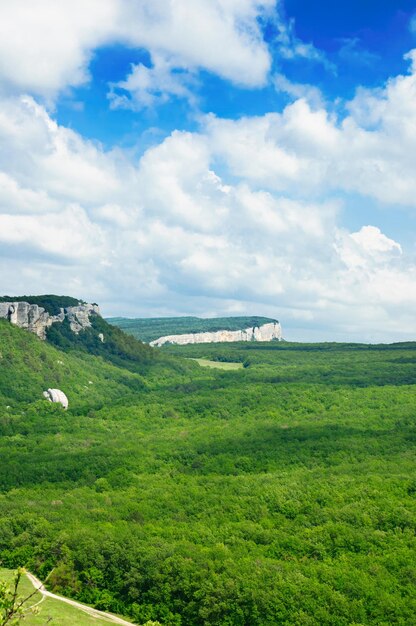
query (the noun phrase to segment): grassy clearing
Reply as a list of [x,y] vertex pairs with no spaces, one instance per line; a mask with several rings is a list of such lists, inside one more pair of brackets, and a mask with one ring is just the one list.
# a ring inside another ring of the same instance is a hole
[[200,366],[225,370],[237,370],[243,368],[243,364],[238,362],[228,362],[214,361],[202,358],[192,358],[191,360],[196,361]]
[[[91,616],[76,608],[52,598],[47,597],[42,601],[42,595],[38,592],[24,605],[27,609],[39,603],[39,610],[38,614],[31,614],[29,611],[25,616],[23,622],[25,626],[44,626],[49,623],[52,626],[107,626],[112,623],[105,619],[101,619]],[[33,586],[26,576],[23,576],[19,585],[19,597],[28,597],[34,590]],[[0,580],[5,581],[11,585],[13,582],[14,572],[11,570],[0,568]]]

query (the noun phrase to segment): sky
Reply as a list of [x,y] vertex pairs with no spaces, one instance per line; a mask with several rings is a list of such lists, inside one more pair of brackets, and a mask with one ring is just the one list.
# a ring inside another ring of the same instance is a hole
[[69,295],[100,304],[104,316],[150,317],[178,315],[265,315],[281,320],[285,339],[296,341],[349,341],[384,342],[416,340],[416,0],[319,0],[41,0],[0,0],[0,293],[12,295],[51,293]]

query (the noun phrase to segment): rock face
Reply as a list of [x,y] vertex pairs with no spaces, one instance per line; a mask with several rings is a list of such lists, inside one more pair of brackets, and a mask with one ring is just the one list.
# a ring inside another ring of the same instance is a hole
[[82,330],[91,326],[90,317],[91,314],[101,315],[98,305],[89,304],[74,306],[60,309],[60,313],[56,315],[51,315],[43,308],[35,304],[17,301],[18,302],[0,302],[0,319],[7,319],[11,323],[26,329],[35,334],[43,340],[46,339],[46,331],[53,323],[61,323],[67,318],[69,322],[71,330],[77,334]]
[[98,305],[92,304],[87,304],[71,307],[65,308],[65,313],[68,318],[70,325],[72,331],[77,334],[82,330],[86,328],[91,327],[90,316],[92,314],[101,315]]
[[211,332],[191,333],[187,334],[164,336],[150,342],[151,346],[159,347],[167,343],[179,345],[224,342],[251,341],[263,341],[282,340],[282,330],[279,322],[270,322],[262,325],[234,331],[222,330]]
[[66,411],[68,407],[68,399],[64,392],[58,389],[53,389],[51,388],[44,392],[43,391],[43,396],[51,402],[56,403],[60,403]]

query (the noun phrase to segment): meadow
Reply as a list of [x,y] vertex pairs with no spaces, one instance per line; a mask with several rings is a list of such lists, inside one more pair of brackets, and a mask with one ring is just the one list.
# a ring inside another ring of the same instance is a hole
[[[416,539],[416,419],[416,343],[376,346],[345,344],[245,344],[174,346],[159,351],[137,372],[84,352],[59,350],[10,325],[0,324],[2,375],[0,379],[0,559],[5,569],[25,565],[43,579],[50,573],[49,588],[97,607],[130,617],[139,625],[154,619],[167,626],[372,625],[383,626],[416,624]],[[49,381],[66,391],[71,403],[67,412],[37,398]],[[194,359],[242,365],[238,370],[201,367]]]

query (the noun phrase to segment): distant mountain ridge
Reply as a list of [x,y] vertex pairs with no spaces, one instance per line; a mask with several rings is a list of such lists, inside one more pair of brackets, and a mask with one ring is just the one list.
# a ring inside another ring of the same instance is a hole
[[[235,317],[203,318],[191,317],[141,318],[107,318],[108,322],[117,326],[129,334],[152,345],[161,345],[165,343],[204,343],[230,341],[247,341],[254,340],[261,341],[280,340],[282,336],[280,323],[276,319],[258,316],[239,316]],[[263,334],[260,329],[264,329]]]

